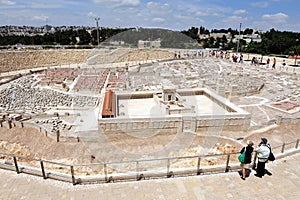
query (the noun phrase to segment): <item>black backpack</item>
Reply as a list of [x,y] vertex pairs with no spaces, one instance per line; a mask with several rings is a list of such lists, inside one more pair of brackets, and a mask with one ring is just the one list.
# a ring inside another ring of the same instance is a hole
[[271,148],[268,144],[267,146],[270,150],[270,153],[268,159],[270,161],[274,161],[275,159],[275,157],[271,150]]

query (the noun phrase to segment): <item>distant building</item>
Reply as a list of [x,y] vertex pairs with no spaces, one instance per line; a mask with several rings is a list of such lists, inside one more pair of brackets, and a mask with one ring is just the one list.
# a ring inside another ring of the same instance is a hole
[[248,43],[253,42],[258,42],[258,43],[262,42],[262,39],[260,34],[250,34],[246,35],[235,35],[235,39],[234,37],[233,42],[235,42],[239,39],[245,40],[247,44]]
[[229,32],[227,33],[218,33],[204,34],[200,34],[199,37],[201,39],[207,39],[211,37],[215,38],[214,39],[218,38],[222,38],[224,35],[227,39],[231,39],[232,37],[231,33]]
[[44,28],[44,33],[49,33],[50,32],[52,27],[49,25],[45,25]]
[[138,43],[138,48],[143,48],[141,49],[146,48],[160,48],[161,46],[161,40],[159,39],[152,41],[147,41],[139,40]]
[[258,43],[262,42],[262,39],[260,35],[258,34],[254,34],[250,35],[247,35],[243,37],[246,39],[243,39],[247,41],[247,43],[248,43],[252,41],[253,42],[258,42]]
[[125,42],[123,41],[109,41],[109,44],[113,46],[124,46],[125,44]]

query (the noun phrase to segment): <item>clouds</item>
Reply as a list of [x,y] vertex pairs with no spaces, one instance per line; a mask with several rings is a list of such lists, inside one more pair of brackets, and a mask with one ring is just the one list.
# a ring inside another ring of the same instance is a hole
[[59,0],[54,0],[50,1],[42,0],[32,0],[28,1],[14,0],[15,1],[7,0],[0,0],[0,10],[3,9],[15,10],[28,9],[50,9],[65,8],[71,4],[76,2],[77,1]]
[[91,12],[90,12],[86,15],[89,17],[93,18],[98,17],[95,13]]
[[240,15],[248,13],[247,12],[247,11],[243,9],[238,9],[240,10],[236,10],[232,13],[235,15]]
[[147,2],[145,7],[140,9],[141,10],[146,13],[148,12],[149,13],[152,15],[155,15],[152,17],[159,17],[166,16],[171,10],[171,6],[169,4],[165,3],[154,2],[150,1],[151,2]]
[[269,6],[269,2],[265,1],[260,1],[262,2],[255,2],[251,3],[251,6],[258,8],[267,8]]
[[282,23],[286,23],[289,17],[287,17],[289,16],[283,13],[278,13],[276,14],[266,14],[261,17],[263,18],[261,19],[266,20],[270,22],[279,24]]
[[152,21],[154,22],[161,23],[166,21],[166,19],[162,18],[153,18]]
[[215,17],[222,16],[223,14],[223,12],[219,10],[210,8],[206,8],[208,9],[199,9],[199,11],[195,12],[195,15],[199,17]]
[[45,15],[36,15],[38,16],[33,16],[32,19],[33,20],[45,22],[47,22],[47,21],[49,17]]
[[8,6],[12,6],[16,4],[15,2],[8,0],[0,0],[0,5],[3,6],[1,5]]
[[171,6],[167,3],[163,3],[155,2],[149,1],[151,2],[147,2],[146,7],[147,5],[147,8],[151,9],[155,9],[164,10],[169,8]]
[[95,22],[94,17],[101,17],[101,26],[112,27],[158,27],[175,30],[185,30],[193,26],[198,27],[203,26],[209,29],[232,28],[238,28],[239,23],[243,23],[243,27],[251,28],[263,29],[277,25],[278,29],[284,29],[292,26],[294,30],[299,31],[298,27],[300,27],[298,20],[300,16],[296,8],[299,4],[299,0],[253,0],[233,2],[227,2],[219,0],[188,0],[107,0],[32,0],[28,1],[20,0],[0,0],[0,25],[28,25],[39,26],[44,25],[45,21],[52,25],[71,25],[94,26]]
[[290,17],[286,14],[279,12],[281,13],[271,14],[266,14],[262,15],[259,21],[253,21],[253,26],[256,27],[265,27],[261,30],[268,30],[272,28],[282,30],[290,30],[299,32],[300,28],[300,24],[294,23],[288,23]]
[[98,4],[109,5],[113,7],[118,6],[137,6],[141,3],[140,0],[92,0],[94,3]]

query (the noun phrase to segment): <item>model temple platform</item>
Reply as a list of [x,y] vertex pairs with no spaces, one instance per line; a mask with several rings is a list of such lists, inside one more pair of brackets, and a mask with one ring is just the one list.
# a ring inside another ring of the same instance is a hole
[[[161,91],[152,91],[128,93],[124,92],[107,92],[104,102],[102,112],[102,118],[99,119],[100,128],[106,131],[122,131],[154,129],[166,129],[173,130],[178,132],[189,131],[197,132],[212,127],[217,127],[222,129],[237,130],[243,131],[249,128],[251,115],[250,114],[207,88],[182,89],[178,90],[172,86],[163,86]],[[107,111],[113,111],[114,113],[109,112],[106,116]]]

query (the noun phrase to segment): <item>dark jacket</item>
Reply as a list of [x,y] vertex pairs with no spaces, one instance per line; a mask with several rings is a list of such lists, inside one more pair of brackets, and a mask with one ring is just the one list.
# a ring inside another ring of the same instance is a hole
[[[249,164],[251,163],[252,155],[253,150],[254,150],[252,146],[246,146],[246,149],[244,162],[245,164]],[[240,152],[241,153],[243,153],[245,148],[244,146]]]

